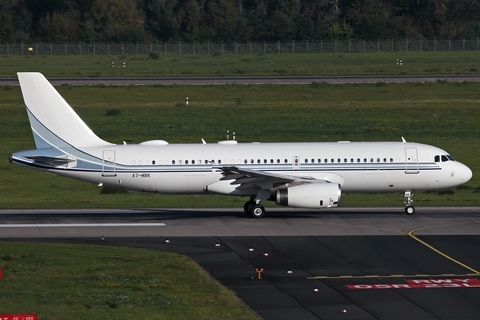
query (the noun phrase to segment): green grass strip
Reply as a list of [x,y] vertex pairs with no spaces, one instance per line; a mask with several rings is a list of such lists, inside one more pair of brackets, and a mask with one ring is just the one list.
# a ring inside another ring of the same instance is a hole
[[160,252],[152,250],[84,245],[0,242],[0,268],[3,268],[3,277],[0,281],[0,313],[36,313],[39,319],[204,319],[257,319],[233,293],[215,281],[202,269],[187,257],[171,253]]

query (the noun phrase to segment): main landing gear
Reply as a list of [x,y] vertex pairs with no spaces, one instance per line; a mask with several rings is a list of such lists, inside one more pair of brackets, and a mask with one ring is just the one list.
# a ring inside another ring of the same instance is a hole
[[253,199],[256,197],[250,197],[250,200],[245,203],[244,206],[244,211],[248,214],[255,218],[260,218],[264,216],[265,214],[265,208],[260,204],[259,200],[258,203]]
[[410,191],[405,191],[404,194],[404,202],[406,206],[405,209],[405,213],[408,215],[413,215],[415,212],[415,208],[410,204],[413,202],[412,198],[414,194]]

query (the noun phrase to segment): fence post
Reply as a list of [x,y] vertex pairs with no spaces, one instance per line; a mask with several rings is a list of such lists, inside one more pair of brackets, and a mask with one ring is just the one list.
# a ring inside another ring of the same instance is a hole
[[122,41],[122,55],[124,55],[124,44]]
[[52,56],[53,54],[53,47],[52,42],[50,45],[50,50]]
[[379,53],[380,52],[379,47],[379,41],[377,38],[377,53]]
[[167,43],[165,40],[164,47],[164,55],[167,55]]
[[480,38],[480,37],[477,37],[477,51],[479,51],[480,49],[480,40],[479,42]]
[[238,53],[238,45],[237,41],[235,41],[236,53],[237,55]]
[[94,41],[93,46],[93,55],[96,55],[96,44]]
[[406,43],[405,41],[406,45],[406,52],[408,52],[408,38],[406,38]]
[[309,44],[307,39],[306,44],[306,51],[308,55],[309,52]]
[[420,38],[420,52],[422,52],[422,38]]
[[9,55],[9,44],[7,41],[7,55]]
[[250,54],[252,54],[252,43],[250,40]]
[[463,38],[463,51],[465,51],[465,38]]
[[393,39],[391,41],[391,46],[392,52],[394,52],[394,48]]
[[38,43],[35,43],[35,50],[37,56],[38,54]]
[[320,53],[323,53],[323,40],[321,40],[320,45],[321,43],[320,50],[321,48],[320,52],[321,51]]
[[337,41],[335,38],[334,42],[334,46],[335,54],[337,53]]
[[223,40],[221,43],[221,53],[223,56],[224,53],[224,49]]
[[278,46],[278,54],[280,54],[280,42],[279,40],[277,44]]
[[193,53],[195,56],[195,43],[193,43]]
[[181,54],[181,42],[180,41],[178,42],[179,46],[179,54]]
[[294,50],[295,44],[294,46],[295,41],[293,39],[292,42],[292,53],[295,53],[295,48]]
[[436,46],[437,48],[436,43],[436,38],[434,38],[434,50],[436,53]]
[[23,56],[24,52],[23,54],[24,49],[23,51],[24,44],[23,46],[23,40],[21,43],[21,51]]
[[264,40],[264,54],[266,54],[266,43]]
[[449,36],[449,53],[451,50],[451,39]]
[[351,39],[349,39],[349,53],[351,53]]
[[81,45],[79,41],[79,55],[81,55]]
[[366,53],[366,42],[367,41],[363,40],[363,53]]

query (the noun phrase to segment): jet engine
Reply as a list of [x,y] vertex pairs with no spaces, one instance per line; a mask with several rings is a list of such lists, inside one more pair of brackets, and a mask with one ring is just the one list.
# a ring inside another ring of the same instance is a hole
[[299,208],[310,208],[314,209],[323,208],[337,207],[341,198],[341,186],[336,183],[310,183],[277,190],[276,193],[276,203],[280,205]]

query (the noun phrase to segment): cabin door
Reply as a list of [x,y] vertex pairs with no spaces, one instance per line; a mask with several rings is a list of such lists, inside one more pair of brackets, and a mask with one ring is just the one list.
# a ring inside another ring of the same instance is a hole
[[406,148],[405,147],[406,163],[406,169],[405,173],[410,174],[417,174],[419,173],[418,166],[418,157],[417,148],[410,147]]
[[102,176],[116,176],[115,161],[115,150],[105,150],[103,151],[102,172]]

